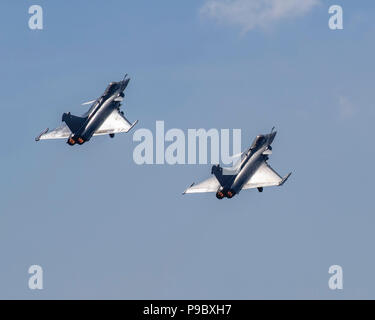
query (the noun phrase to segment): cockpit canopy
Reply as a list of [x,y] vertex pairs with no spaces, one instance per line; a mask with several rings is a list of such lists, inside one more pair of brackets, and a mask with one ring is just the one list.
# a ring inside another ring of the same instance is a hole
[[252,143],[251,149],[255,149],[261,146],[265,141],[265,136],[263,135],[258,135],[254,140],[253,145]]
[[116,82],[111,82],[106,89],[103,95],[106,96],[108,96],[112,94],[116,91],[118,86]]

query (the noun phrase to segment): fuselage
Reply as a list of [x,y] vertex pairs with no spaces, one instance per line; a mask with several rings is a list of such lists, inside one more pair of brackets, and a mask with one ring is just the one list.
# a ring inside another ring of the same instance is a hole
[[120,106],[121,102],[119,97],[124,98],[124,91],[128,84],[130,79],[127,79],[119,82],[114,82],[110,83],[105,91],[101,97],[95,101],[86,114],[84,115],[85,119],[82,125],[76,130],[72,133],[68,140],[68,144],[72,145],[76,143],[82,144],[85,142],[90,140],[93,135],[100,127],[112,112]]
[[230,198],[239,193],[243,187],[251,178],[258,169],[264,160],[268,160],[268,156],[263,154],[267,149],[271,149],[270,145],[273,141],[276,134],[276,132],[272,132],[272,133],[264,135],[260,135],[256,137],[252,145],[243,155],[240,163],[237,169],[237,173],[235,175],[228,177],[225,184],[221,186],[217,192],[217,197],[221,198],[225,196]]

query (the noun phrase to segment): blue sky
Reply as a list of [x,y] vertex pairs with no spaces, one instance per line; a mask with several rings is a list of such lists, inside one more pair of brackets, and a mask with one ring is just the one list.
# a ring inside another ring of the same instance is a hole
[[[262,20],[262,11],[255,11],[245,5],[238,18],[237,1],[224,11],[206,11],[207,1],[63,1],[5,1],[0,3],[0,70],[2,158],[0,193],[0,298],[42,299],[47,298],[181,299],[322,298],[375,298],[374,218],[373,191],[374,172],[373,123],[375,112],[373,98],[375,7],[372,1],[300,1],[293,10],[277,10]],[[262,194],[249,190],[230,200],[218,201],[213,194],[182,196],[182,191],[192,182],[204,179],[210,173],[210,165],[136,165],[133,161],[132,133],[119,135],[114,139],[99,136],[81,147],[70,148],[64,141],[33,141],[42,129],[59,125],[63,112],[84,113],[81,103],[99,96],[110,81],[120,80],[125,72],[130,74],[131,80],[126,92],[125,113],[131,121],[139,119],[138,128],[155,129],[155,120],[164,120],[166,128],[241,128],[243,148],[247,146],[257,134],[267,132],[275,125],[278,131],[269,163],[281,174],[293,171],[292,178],[281,188],[268,188]],[[37,3],[44,8],[44,31],[33,31],[28,28],[28,7]],[[344,272],[344,291],[331,291],[328,287],[328,267],[334,264],[342,265]],[[44,290],[32,291],[27,288],[29,265],[40,264],[44,271]],[[328,7],[338,3],[344,8],[344,30],[333,31],[328,28]]]

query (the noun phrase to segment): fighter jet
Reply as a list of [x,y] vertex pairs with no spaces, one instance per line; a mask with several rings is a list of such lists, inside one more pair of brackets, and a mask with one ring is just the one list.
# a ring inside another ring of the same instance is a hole
[[249,149],[242,153],[239,162],[232,168],[223,168],[218,165],[213,165],[211,172],[214,176],[198,184],[193,184],[182,194],[191,193],[195,193],[216,192],[217,199],[223,199],[224,197],[231,198],[245,189],[257,188],[259,192],[263,192],[263,187],[274,186],[280,186],[284,184],[291,174],[290,172],[283,178],[268,165],[267,160],[272,153],[272,149],[271,145],[277,133],[273,128],[271,133],[257,136]]
[[116,133],[127,132],[135,126],[138,120],[131,124],[125,117],[123,111],[119,110],[124,97],[124,92],[130,80],[125,74],[124,80],[117,82],[111,82],[106,89],[102,96],[95,100],[83,103],[82,105],[92,105],[86,113],[81,116],[75,116],[70,113],[64,113],[62,117],[63,125],[49,132],[48,128],[35,139],[37,141],[47,139],[67,139],[67,143],[72,146],[77,143],[81,145],[90,140],[92,136],[108,134],[112,139]]

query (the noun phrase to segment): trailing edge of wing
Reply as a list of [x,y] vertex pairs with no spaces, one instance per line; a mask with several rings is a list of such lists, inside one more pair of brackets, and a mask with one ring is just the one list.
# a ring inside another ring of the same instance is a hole
[[43,131],[40,135],[35,138],[36,141],[51,139],[63,139],[67,138],[71,135],[71,131],[66,124],[63,124],[63,125],[51,131],[49,131],[48,127],[47,129]]
[[201,193],[212,192],[216,192],[220,186],[220,184],[218,180],[217,180],[215,176],[213,176],[197,184],[194,183],[188,188],[183,192],[183,194],[192,193]]

